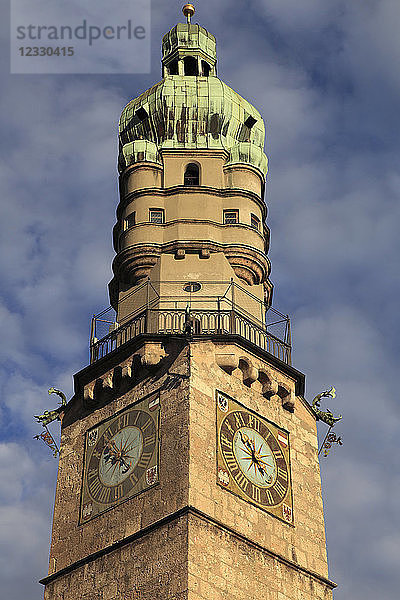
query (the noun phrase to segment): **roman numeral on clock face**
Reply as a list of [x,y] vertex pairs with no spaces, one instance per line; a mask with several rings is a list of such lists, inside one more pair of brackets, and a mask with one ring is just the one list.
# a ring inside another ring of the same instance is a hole
[[129,478],[133,485],[136,485],[137,481],[138,483],[138,478],[134,471],[130,474]]
[[97,499],[99,502],[104,503],[108,503],[110,499],[111,492],[111,488],[109,488],[103,487],[99,493]]
[[251,491],[252,497],[256,502],[260,503],[261,501],[261,489],[256,486],[252,485],[252,489]]
[[265,492],[267,500],[267,503],[272,505],[273,503],[274,505],[274,500],[270,490],[268,489],[266,489]]
[[286,470],[281,468],[282,467],[278,467],[277,469],[278,473],[278,477],[285,480],[286,482],[288,479],[288,474]]
[[145,423],[145,424],[141,426],[142,432],[145,432],[148,427],[154,423],[150,417]]
[[91,480],[96,477],[97,477],[98,472],[97,469],[93,468],[88,470],[88,479]]
[[103,437],[106,442],[110,441],[114,434],[111,429],[111,427],[110,427],[104,432]]
[[[248,416],[248,426],[254,429],[258,432],[260,432],[261,423],[260,422],[254,415],[250,414]],[[267,438],[264,435],[265,439]]]
[[225,451],[224,453],[224,457],[228,466],[231,470],[236,469],[234,470],[238,469],[236,460],[234,456],[233,452],[229,451]]
[[156,438],[155,433],[154,433],[144,437],[143,443],[144,441],[144,446],[149,446],[147,445],[154,444],[156,440]]
[[235,479],[238,485],[246,492],[249,482],[247,478],[245,477],[241,471],[238,471],[234,476]]
[[89,484],[89,491],[93,498],[97,500],[99,494],[103,486],[98,478],[94,478],[96,479],[91,480]]
[[221,442],[221,446],[222,445],[230,449],[232,446],[231,440],[223,433],[222,432],[220,438]]
[[142,468],[146,467],[152,455],[152,452],[143,452],[141,457],[137,465],[137,467]]
[[243,417],[241,413],[237,412],[235,414],[234,412],[234,417],[237,429],[245,426],[245,422]]
[[275,484],[273,487],[275,491],[276,491],[280,498],[283,498],[285,494],[286,490],[286,488],[278,481],[277,480]]
[[114,488],[114,501],[120,499],[123,495],[123,486],[124,485],[120,484]]
[[234,430],[231,424],[228,419],[225,419],[224,424],[229,431],[232,435],[234,434]]
[[118,420],[118,428],[122,428],[128,426],[129,424],[129,420],[130,414],[128,413],[124,413],[126,414],[121,415]]

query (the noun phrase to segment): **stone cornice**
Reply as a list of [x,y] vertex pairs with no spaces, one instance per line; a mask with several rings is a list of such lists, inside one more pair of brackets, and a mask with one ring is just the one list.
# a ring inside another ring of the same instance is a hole
[[120,254],[134,248],[141,249],[147,248],[158,253],[172,251],[179,247],[190,247],[194,244],[198,244],[195,249],[206,248],[215,252],[227,250],[232,248],[233,250],[240,249],[251,252],[259,256],[260,260],[265,260],[269,262],[268,256],[266,255],[264,251],[257,249],[250,245],[235,243],[226,243],[214,242],[207,240],[183,240],[173,240],[169,242],[159,244],[157,243],[139,243],[130,245],[123,251]]
[[[134,354],[142,347],[145,342],[158,342],[163,343],[167,340],[173,339],[181,343],[182,348],[190,343],[185,334],[181,334],[143,333],[133,338],[121,346],[95,362],[86,366],[86,367],[74,375],[74,386],[76,395],[83,393],[83,389],[86,384],[100,377],[106,372],[111,370],[120,363]],[[284,362],[266,350],[238,335],[226,333],[222,334],[211,334],[192,335],[192,342],[200,342],[204,340],[210,340],[217,343],[220,347],[224,345],[234,344],[245,349],[256,357],[272,365],[283,373],[292,378],[295,383],[295,388],[296,396],[303,397],[305,389],[305,375],[292,366]],[[307,405],[309,404],[304,400]]]
[[235,169],[247,170],[252,172],[257,175],[260,179],[262,184],[265,184],[265,178],[263,174],[260,170],[260,169],[249,163],[233,162],[229,162],[223,166],[223,171],[231,170]]
[[121,183],[124,178],[131,174],[133,172],[137,170],[156,170],[163,171],[163,166],[158,163],[147,161],[142,161],[129,166],[121,173],[120,172],[119,179]]
[[181,156],[190,157],[188,156],[218,158],[227,159],[230,155],[228,151],[224,149],[220,148],[171,148],[161,147],[159,151],[161,156],[174,156],[183,157]]
[[270,262],[265,252],[244,244],[223,243],[199,240],[172,240],[165,243],[139,243],[128,246],[115,256],[112,267],[116,278],[127,283],[132,283],[148,275],[151,269],[156,263],[159,256],[164,253],[172,253],[182,249],[189,252],[200,252],[204,250],[211,252],[223,252],[237,276],[243,279],[250,285],[260,284],[268,280],[271,267]]
[[194,517],[199,519],[230,535],[240,541],[276,560],[280,563],[295,570],[311,579],[318,581],[330,589],[334,589],[338,585],[327,578],[281,555],[254,541],[247,536],[194,507],[187,505],[176,511],[123,539],[117,541],[102,549],[74,562],[60,570],[39,580],[41,584],[47,585],[77,569],[84,567],[85,565],[138,540],[167,525],[186,517]]

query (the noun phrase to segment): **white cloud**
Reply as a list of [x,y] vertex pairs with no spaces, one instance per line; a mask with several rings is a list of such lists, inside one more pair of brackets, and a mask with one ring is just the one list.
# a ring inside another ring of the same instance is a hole
[[54,484],[56,473],[56,463],[45,458],[39,459],[33,447],[25,448],[21,442],[0,443],[0,476],[2,483],[0,495],[0,573],[3,595],[11,600],[19,600],[24,597],[40,600],[43,595],[42,587],[37,582],[40,577],[46,575],[48,558],[48,535]]

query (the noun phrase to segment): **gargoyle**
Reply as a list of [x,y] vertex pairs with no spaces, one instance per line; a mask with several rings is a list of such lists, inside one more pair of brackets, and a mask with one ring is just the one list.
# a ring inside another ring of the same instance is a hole
[[339,414],[336,418],[328,408],[326,412],[320,411],[320,402],[321,398],[328,397],[335,398],[336,394],[336,391],[334,387],[332,387],[328,390],[322,392],[316,396],[313,400],[311,407],[316,417],[327,424],[332,428],[337,421],[341,420],[342,416]]
[[42,415],[34,416],[36,420],[40,423],[45,427],[50,423],[56,420],[60,420],[60,414],[64,409],[67,403],[66,397],[63,392],[52,387],[48,390],[49,395],[53,393],[58,395],[61,399],[61,402],[59,403],[59,407],[53,410],[49,411],[46,410]]

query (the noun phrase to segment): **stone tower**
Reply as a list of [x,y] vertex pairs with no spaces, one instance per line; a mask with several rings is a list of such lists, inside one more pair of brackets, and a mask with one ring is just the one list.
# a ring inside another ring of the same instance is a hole
[[90,364],[74,376],[75,392],[63,414],[61,449],[54,514],[49,573],[43,580],[46,600],[212,600],[235,599],[302,600],[331,599],[334,585],[328,578],[315,417],[304,397],[304,376],[291,365],[289,319],[271,307],[272,287],[269,278],[267,210],[263,200],[267,161],[264,151],[264,124],[258,111],[216,76],[216,39],[200,25],[192,24],[193,6],[185,5],[186,23],[176,25],[162,40],[163,80],[126,105],[121,115],[119,133],[120,199],[114,231],[114,276],[109,286],[112,313],[105,311],[92,320]]

